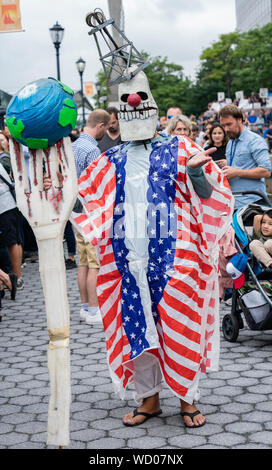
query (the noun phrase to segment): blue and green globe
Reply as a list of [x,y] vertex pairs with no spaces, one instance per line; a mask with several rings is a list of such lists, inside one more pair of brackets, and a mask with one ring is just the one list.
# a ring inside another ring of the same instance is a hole
[[33,149],[43,149],[53,145],[64,137],[68,136],[76,124],[77,118],[77,109],[73,91],[68,86],[57,80],[51,77],[38,80],[28,84],[18,91],[11,100],[7,108],[6,115],[6,123],[12,137],[17,141]]

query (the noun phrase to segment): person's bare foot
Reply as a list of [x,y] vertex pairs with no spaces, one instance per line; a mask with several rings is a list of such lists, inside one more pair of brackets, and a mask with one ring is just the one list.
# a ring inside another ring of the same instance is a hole
[[[150,414],[156,413],[160,411],[160,407],[159,396],[158,394],[154,395],[155,396],[145,398],[142,405],[137,408],[137,412],[142,412]],[[133,416],[134,412],[132,411],[124,416],[123,421],[124,424],[133,426],[134,425],[141,424],[147,420],[147,416],[141,415]]]
[[[205,417],[200,413],[194,416],[190,417],[191,416],[183,416],[183,419],[186,426],[191,427],[195,426],[198,427],[202,426],[206,421]],[[194,413],[198,411],[195,405],[193,404],[191,405],[182,400],[180,400],[181,404],[181,412],[184,413]]]

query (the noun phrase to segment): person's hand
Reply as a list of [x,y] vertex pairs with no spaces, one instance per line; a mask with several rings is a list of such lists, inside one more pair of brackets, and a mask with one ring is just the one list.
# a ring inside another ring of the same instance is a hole
[[210,161],[211,161],[212,158],[211,158],[210,154],[216,151],[216,147],[213,147],[205,151],[200,151],[193,155],[188,161],[187,165],[192,168],[197,168],[201,167]]
[[232,166],[224,166],[222,169],[222,171],[224,175],[228,180],[239,176],[239,169],[231,167]]
[[[52,181],[48,174],[46,173],[45,172],[43,182],[44,190],[46,191],[50,189],[52,185]],[[59,187],[61,188],[63,185],[63,180],[64,178],[61,172],[59,171],[57,171],[57,175],[59,182]]]
[[220,169],[224,168],[226,166],[227,162],[225,159],[221,159],[221,160],[216,161],[216,163]]

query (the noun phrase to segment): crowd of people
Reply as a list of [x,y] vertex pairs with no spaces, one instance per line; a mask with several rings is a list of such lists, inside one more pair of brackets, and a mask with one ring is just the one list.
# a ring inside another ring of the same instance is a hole
[[[177,105],[168,109],[166,116],[161,116],[154,133],[152,126],[149,138],[135,136],[135,129],[132,124],[132,139],[125,147],[126,157],[129,161],[125,172],[120,158],[120,178],[125,173],[127,197],[134,206],[143,196],[140,190],[134,188],[133,181],[139,177],[139,184],[146,184],[149,178],[147,164],[152,164],[152,184],[156,185],[158,170],[179,165],[180,185],[188,176],[192,184],[190,191],[184,184],[184,201],[191,201],[192,195],[195,199],[187,209],[190,217],[194,217],[196,209],[193,205],[201,203],[201,211],[209,210],[204,215],[214,220],[215,225],[219,227],[219,217],[225,218],[220,227],[227,227],[230,215],[231,190],[235,199],[234,211],[249,203],[263,203],[266,192],[265,179],[271,177],[271,170],[269,137],[264,138],[263,126],[261,132],[256,119],[254,123],[252,111],[247,116],[234,104],[228,104],[215,113],[208,111],[201,116],[185,116]],[[0,284],[3,293],[7,288],[11,293],[11,298],[15,300],[16,290],[23,289],[22,267],[27,258],[35,262],[37,258],[37,246],[31,228],[17,208],[11,183],[13,178],[9,155],[8,131],[1,131],[0,153]],[[92,194],[97,190],[93,186],[97,174],[96,169],[101,154],[123,143],[119,125],[119,114],[117,108],[111,107],[107,110],[96,109],[89,114],[85,127],[81,131],[73,130],[71,136],[80,193],[84,205],[84,181],[88,179],[89,189]],[[97,284],[100,267],[97,251],[80,231],[80,224],[73,225],[68,221],[64,233],[67,249],[66,269],[77,269],[77,278],[80,297],[79,320],[88,324],[103,323],[98,301]],[[154,344],[150,347],[155,350],[154,356],[145,353],[147,338],[143,336],[144,347],[139,341],[139,356],[135,361],[135,385],[138,399],[142,405],[124,417],[123,422],[126,426],[134,426],[160,414],[159,395],[162,372],[167,381],[172,372],[165,373],[162,356],[155,357],[160,347],[157,334],[153,331]],[[170,386],[180,397],[182,416],[186,427],[199,427],[205,424],[205,418],[195,406],[194,401],[198,395],[197,385],[200,355],[191,361],[194,367],[190,372],[193,381],[186,388],[175,381],[184,380],[183,373],[178,379],[177,372]],[[145,241],[143,246],[135,241],[137,249],[130,247],[132,257],[129,263],[133,276],[127,271],[127,282],[133,281],[144,273],[143,259],[133,261],[133,253],[149,249]],[[166,206],[173,195],[172,190],[172,180],[167,172],[167,189],[158,186],[162,205]],[[134,299],[147,294],[148,285],[145,277],[139,278],[139,286],[130,287]],[[179,150],[171,136],[184,136],[184,155],[191,154],[186,164],[182,167]],[[215,197],[221,197],[227,215],[223,216],[218,208],[211,208],[206,202],[214,191]],[[259,222],[258,229],[262,234],[258,240],[266,242],[271,233],[265,227],[269,222],[269,213]],[[171,254],[171,231],[166,240],[156,240],[153,249],[162,250],[159,246],[166,243],[163,257]],[[121,265],[123,252],[128,247],[113,244],[114,254],[119,271],[125,267]],[[105,295],[112,299],[115,282],[114,274],[110,273],[114,282],[105,282]],[[162,292],[167,286],[167,282],[150,272],[149,282],[159,283]],[[208,162],[218,175],[217,181],[208,182],[209,172],[203,169]],[[44,190],[49,190],[52,184],[49,175],[44,174]],[[179,312],[179,302],[177,298],[171,308],[171,315]],[[192,269],[182,263],[188,258],[180,259],[180,271],[178,276],[183,275],[183,269]],[[139,304],[138,314],[148,315],[144,309],[152,306]],[[162,163],[157,163],[152,150],[152,145],[158,149],[157,159],[162,158]],[[193,240],[192,244],[197,247],[197,256],[203,256],[198,241]],[[168,329],[168,317],[160,306],[160,312]],[[112,168],[111,154],[106,154],[107,168]],[[270,126],[268,111],[263,118],[263,124]],[[105,210],[108,204],[106,190],[102,197]],[[254,194],[234,194],[245,190],[254,190]],[[202,213],[197,224],[206,225]],[[190,237],[190,228],[184,227],[184,235]],[[202,264],[197,267],[200,280],[202,273]],[[226,188],[222,174],[229,182],[230,188]],[[168,158],[173,145],[175,148],[172,159]],[[133,316],[134,305],[130,304],[128,308]],[[169,349],[167,343],[163,346],[165,355]],[[163,269],[160,265],[162,258],[158,255],[158,268]],[[153,303],[158,302],[150,289]],[[115,200],[116,205],[120,194],[116,191]],[[213,292],[206,293],[212,301]],[[124,368],[122,381],[127,379]],[[222,272],[225,267],[221,257]],[[29,153],[24,148],[26,159]],[[152,197],[158,197],[155,190]],[[155,323],[148,326],[155,329]],[[177,276],[176,285],[181,281]],[[179,217],[183,209],[181,203]],[[103,321],[108,311],[104,311]],[[78,254],[78,266],[75,258]],[[194,326],[198,328],[196,320]]]
[[[213,149],[212,158],[227,177],[233,191],[256,190],[266,194],[265,179],[270,177],[270,160],[268,150],[272,152],[272,109],[251,110],[247,112],[242,111],[237,105],[239,101],[235,100],[232,104],[222,106],[218,112],[212,111],[213,103],[209,103],[207,111],[197,117],[192,114],[186,117],[178,106],[173,106],[168,109],[166,115],[159,118],[157,129],[161,134],[186,136],[205,150]],[[17,290],[23,289],[24,285],[22,270],[26,262],[38,262],[38,248],[33,232],[27,221],[17,209],[12,188],[2,179],[1,175],[12,184],[13,178],[9,150],[9,133],[7,129],[0,131],[0,254],[0,273],[10,276],[3,281],[0,276],[1,299],[5,294],[6,289],[12,290],[12,298],[15,299]],[[85,128],[73,130],[70,135],[73,145],[78,178],[94,159],[107,150],[122,143],[118,119],[118,109],[110,106],[107,111],[96,109],[89,116]],[[99,267],[94,250],[84,242],[83,238],[72,226],[71,222],[67,221],[64,234],[68,255],[65,260],[66,270],[77,268],[76,253],[79,257],[78,276],[78,283],[81,299],[80,320],[92,323],[101,322],[96,295],[96,280]],[[235,209],[259,199],[256,195],[239,196],[235,201]],[[235,148],[236,156],[233,162],[233,142],[241,140],[241,135],[249,142],[250,150],[246,144],[239,143],[240,150]],[[260,102],[264,105],[264,100],[252,93],[248,102]],[[25,157],[29,159],[28,150],[24,147]],[[240,173],[234,176],[238,166]],[[241,170],[245,173],[241,177]]]

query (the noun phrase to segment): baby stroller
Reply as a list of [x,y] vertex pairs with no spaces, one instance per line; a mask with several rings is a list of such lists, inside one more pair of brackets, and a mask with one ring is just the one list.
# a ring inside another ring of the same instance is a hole
[[245,253],[248,257],[245,272],[245,283],[243,287],[239,289],[233,289],[232,294],[231,313],[224,316],[222,322],[222,332],[225,339],[230,342],[236,342],[240,329],[244,328],[243,315],[249,328],[256,331],[272,330],[272,283],[271,286],[271,293],[267,286],[272,280],[272,269],[265,268],[253,255],[250,251],[248,246],[253,236],[253,220],[255,215],[261,214],[266,210],[271,207],[271,201],[264,195],[254,191],[250,192],[246,191],[238,194],[258,194],[264,201],[263,205],[257,204],[250,204],[239,209],[234,213],[232,223],[235,233],[235,244],[239,253]]

